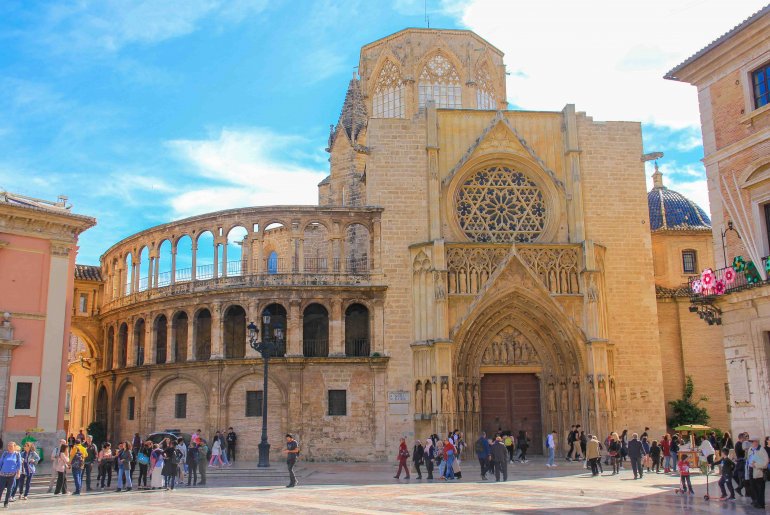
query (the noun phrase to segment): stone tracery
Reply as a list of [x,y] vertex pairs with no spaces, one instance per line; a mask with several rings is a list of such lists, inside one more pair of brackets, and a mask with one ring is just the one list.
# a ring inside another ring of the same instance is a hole
[[418,83],[419,101],[420,108],[424,108],[429,100],[433,100],[438,108],[462,108],[461,91],[461,81],[455,68],[447,58],[440,54],[436,54],[426,64],[420,74]]
[[404,118],[404,89],[403,80],[399,68],[390,60],[386,60],[380,71],[375,84],[373,99],[373,117],[378,118]]

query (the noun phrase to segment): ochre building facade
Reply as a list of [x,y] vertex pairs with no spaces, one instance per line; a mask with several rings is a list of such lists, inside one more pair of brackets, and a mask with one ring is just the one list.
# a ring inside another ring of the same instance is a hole
[[94,361],[89,377],[94,406],[85,411],[106,424],[113,439],[160,429],[209,432],[230,426],[241,432],[241,451],[254,456],[261,419],[262,361],[247,343],[246,324],[253,320],[279,349],[269,363],[268,434],[275,445],[286,430],[297,433],[309,459],[375,460],[391,457],[400,436],[423,436],[458,428],[468,435],[500,429],[528,430],[538,452],[545,434],[555,428],[561,436],[575,422],[594,433],[651,427],[654,434],[665,431],[665,404],[652,247],[639,122],[597,122],[571,105],[558,112],[507,111],[503,54],[482,38],[468,31],[408,29],[362,47],[358,76],[350,82],[340,118],[329,137],[330,175],[319,184],[319,205],[242,208],[202,215],[148,229],[115,244],[100,259],[97,310],[75,318],[76,333],[83,338]]

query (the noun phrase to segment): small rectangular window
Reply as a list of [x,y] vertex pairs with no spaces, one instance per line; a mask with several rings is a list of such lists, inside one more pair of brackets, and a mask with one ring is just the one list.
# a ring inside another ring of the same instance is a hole
[[27,410],[31,409],[32,391],[32,382],[17,382],[16,387],[15,410]]
[[175,395],[175,418],[180,419],[185,419],[186,417],[187,393],[180,393]]
[[132,396],[127,398],[127,419],[130,420],[134,420],[135,416],[135,397]]
[[766,64],[752,72],[752,79],[754,102],[754,107],[759,108],[770,103],[770,77],[767,75],[770,74],[770,63],[766,63]]
[[697,267],[697,256],[696,251],[692,250],[686,250],[682,252],[683,272],[693,274],[691,273],[696,273]]
[[65,414],[69,414],[71,410],[71,403],[72,401],[71,396],[71,392],[68,388],[65,392],[65,407],[64,405],[65,410]]
[[263,391],[246,391],[246,396],[245,417],[262,417],[263,399]]
[[347,416],[346,394],[346,390],[328,390],[328,416]]
[[79,312],[82,313],[86,313],[87,311],[88,299],[88,295],[86,294],[80,294],[79,299]]

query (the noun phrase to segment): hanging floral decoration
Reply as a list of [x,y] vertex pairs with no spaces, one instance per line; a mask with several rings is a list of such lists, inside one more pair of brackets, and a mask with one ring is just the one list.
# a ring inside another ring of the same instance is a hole
[[707,268],[702,271],[701,278],[702,289],[707,291],[713,289],[714,285],[716,279],[713,270],[709,268]]
[[734,259],[732,266],[735,272],[742,272],[746,270],[746,262],[742,256],[736,256]]
[[749,261],[746,268],[744,274],[746,278],[748,284],[755,284],[760,282],[761,278],[757,269],[753,262]]
[[691,282],[691,289],[693,293],[697,295],[702,293],[702,284],[700,279],[696,279]]
[[726,268],[724,271],[723,275],[723,279],[726,286],[730,285],[734,282],[736,277],[736,273],[733,268]]
[[722,279],[718,279],[715,283],[714,289],[714,293],[718,295],[721,295],[725,293],[726,287],[725,281]]

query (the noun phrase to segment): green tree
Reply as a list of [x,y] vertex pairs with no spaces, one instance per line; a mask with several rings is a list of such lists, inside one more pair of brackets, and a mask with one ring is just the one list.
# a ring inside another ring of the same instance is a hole
[[705,395],[696,400],[693,398],[694,392],[694,384],[691,376],[687,374],[684,391],[682,398],[668,403],[673,407],[673,416],[669,421],[670,427],[674,428],[681,425],[690,424],[700,424],[704,425],[708,424],[710,417],[706,409],[698,405],[701,402],[709,401]]
[[100,448],[102,443],[106,440],[106,429],[103,423],[98,421],[93,421],[87,428],[88,434],[92,435],[94,443]]

